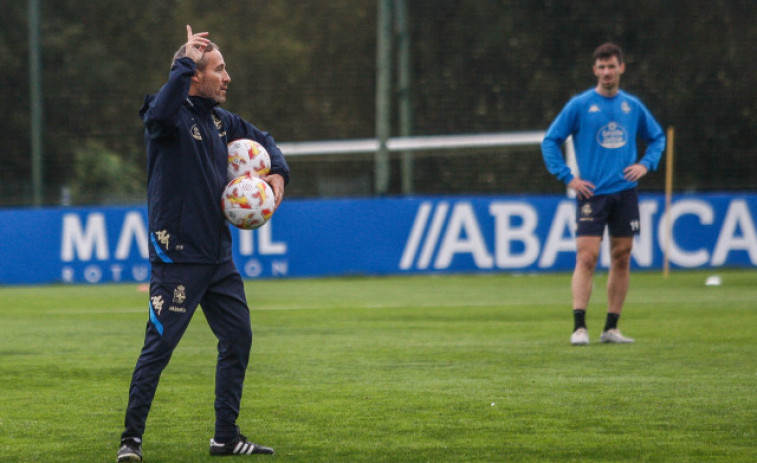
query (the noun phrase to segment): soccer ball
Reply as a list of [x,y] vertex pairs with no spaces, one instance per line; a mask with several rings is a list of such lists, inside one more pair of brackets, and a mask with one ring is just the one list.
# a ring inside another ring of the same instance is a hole
[[256,177],[262,177],[268,174],[271,168],[271,162],[269,154],[265,148],[259,143],[250,139],[239,139],[229,143],[227,146],[228,159],[227,172],[227,180],[230,181],[242,175],[251,174]]
[[273,190],[267,182],[250,174],[246,174],[229,182],[225,189],[221,200],[224,214],[228,221],[238,228],[248,230],[256,229],[264,225],[271,217],[275,210],[275,200]]

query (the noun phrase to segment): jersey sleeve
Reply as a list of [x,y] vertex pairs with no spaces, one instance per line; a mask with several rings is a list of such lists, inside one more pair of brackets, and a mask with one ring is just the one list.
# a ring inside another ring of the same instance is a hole
[[575,131],[577,115],[577,105],[575,97],[564,107],[547,131],[541,145],[542,156],[549,172],[559,180],[567,184],[574,178],[567,164],[562,150],[562,146],[567,138]]
[[656,170],[666,143],[666,137],[661,127],[646,107],[641,103],[639,103],[641,111],[639,113],[638,136],[647,143],[645,153],[639,163],[643,165],[650,171]]

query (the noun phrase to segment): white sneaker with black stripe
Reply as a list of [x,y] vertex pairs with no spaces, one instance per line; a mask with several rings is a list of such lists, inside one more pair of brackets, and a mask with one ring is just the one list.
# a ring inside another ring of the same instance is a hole
[[252,455],[253,454],[274,454],[274,450],[272,448],[259,445],[249,441],[247,438],[240,434],[234,441],[227,443],[219,443],[212,439],[210,441],[210,456]]

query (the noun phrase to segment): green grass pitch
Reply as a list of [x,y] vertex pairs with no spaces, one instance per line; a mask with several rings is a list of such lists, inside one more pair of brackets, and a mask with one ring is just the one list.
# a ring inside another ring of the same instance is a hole
[[[276,456],[241,457],[250,461],[317,462],[757,462],[757,271],[749,269],[673,273],[667,278],[652,272],[635,272],[620,328],[637,341],[630,345],[604,345],[596,342],[604,322],[606,275],[598,275],[587,317],[592,345],[574,348],[568,343],[572,322],[568,274],[404,277],[249,281],[247,285],[255,337],[239,423],[247,437],[276,449]],[[130,376],[142,343],[147,314],[147,295],[132,284],[96,286],[0,287],[0,462],[115,462]],[[213,423],[215,340],[199,310],[162,377],[144,435],[145,462],[206,462]],[[709,272],[722,276],[722,286],[704,286]]]

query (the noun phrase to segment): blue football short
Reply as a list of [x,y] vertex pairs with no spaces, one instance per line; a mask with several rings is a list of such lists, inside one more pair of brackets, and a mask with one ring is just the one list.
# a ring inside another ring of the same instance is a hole
[[606,225],[609,230],[609,235],[613,237],[627,237],[638,235],[640,230],[640,219],[637,190],[634,188],[615,193],[603,195],[596,195],[588,199],[578,199],[576,214],[576,236],[602,236]]

